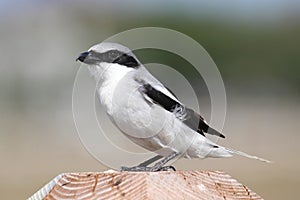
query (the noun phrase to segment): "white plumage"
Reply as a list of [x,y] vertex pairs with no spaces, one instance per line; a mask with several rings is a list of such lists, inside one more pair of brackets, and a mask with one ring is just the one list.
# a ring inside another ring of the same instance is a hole
[[[180,156],[188,158],[225,157],[229,157],[233,154],[237,154],[251,158],[258,159],[262,161],[266,160],[237,151],[222,147],[214,143],[205,137],[203,131],[198,128],[194,129],[186,119],[190,117],[196,118],[206,125],[204,119],[196,113],[191,115],[191,109],[187,112],[186,107],[159,81],[149,73],[132,52],[128,48],[116,43],[100,43],[90,48],[89,51],[84,53],[77,59],[88,64],[91,73],[97,82],[97,90],[101,104],[104,106],[108,114],[116,126],[130,139],[137,144],[164,157],[166,157],[175,152]],[[224,136],[216,131],[218,135]]]

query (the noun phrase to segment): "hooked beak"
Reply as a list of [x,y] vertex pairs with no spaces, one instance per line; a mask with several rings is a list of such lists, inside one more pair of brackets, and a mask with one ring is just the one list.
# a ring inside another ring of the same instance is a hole
[[79,61],[84,63],[86,62],[84,62],[89,54],[89,52],[85,52],[81,53],[77,58],[76,61],[80,60]]

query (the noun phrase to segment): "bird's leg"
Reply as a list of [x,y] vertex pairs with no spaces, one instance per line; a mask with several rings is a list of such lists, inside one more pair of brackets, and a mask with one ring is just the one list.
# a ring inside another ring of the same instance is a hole
[[162,156],[156,156],[144,162],[137,166],[133,167],[121,167],[121,171],[148,171],[152,172],[159,171],[168,171],[172,170],[176,171],[174,167],[172,166],[162,166],[164,165],[169,161],[176,157],[179,154],[175,152],[173,152],[173,153],[166,157],[162,160],[158,162],[152,167],[146,167],[150,164],[162,158]]
[[152,167],[149,168],[151,168],[150,171],[169,171],[170,169],[174,169],[174,171],[176,171],[174,167],[172,166],[165,166],[164,168],[163,164],[164,165],[168,162],[173,159],[180,154],[176,153],[178,152],[174,152],[172,153],[168,156],[166,157],[162,160],[158,162]]
[[158,155],[156,156],[151,158],[143,162],[138,165],[138,166],[142,167],[140,166],[145,166],[145,167],[162,158],[164,157],[160,155]]

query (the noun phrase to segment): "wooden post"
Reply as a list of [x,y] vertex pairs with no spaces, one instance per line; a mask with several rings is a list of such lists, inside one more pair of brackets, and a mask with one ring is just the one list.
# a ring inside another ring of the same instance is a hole
[[110,170],[105,172],[68,173],[60,174],[32,196],[28,200],[53,199],[177,199],[202,199],[204,200],[213,199],[217,200],[222,199],[253,199],[257,200],[262,198],[247,187],[237,181],[225,173],[220,171],[187,171],[165,172],[118,172]]

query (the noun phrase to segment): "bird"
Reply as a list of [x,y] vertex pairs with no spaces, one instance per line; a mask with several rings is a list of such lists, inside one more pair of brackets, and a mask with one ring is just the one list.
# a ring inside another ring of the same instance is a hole
[[207,134],[214,135],[215,137],[226,138],[221,132],[209,126],[209,125],[201,115],[181,102],[170,89],[165,86],[156,78],[150,73],[129,48],[118,43],[108,42],[101,42],[91,47],[86,51],[80,54],[76,60],[86,64],[92,76],[97,83],[96,89],[98,98],[112,122],[117,126],[119,130],[133,142],[148,150],[156,153],[157,155],[135,166],[131,167],[121,166],[120,171],[151,171],[149,172],[176,170],[175,167],[165,165],[170,161],[176,158],[195,158],[202,159],[211,157],[216,158],[221,158],[230,157],[235,154],[249,158],[259,160],[265,162],[271,161],[239,151],[218,145],[207,138]]

